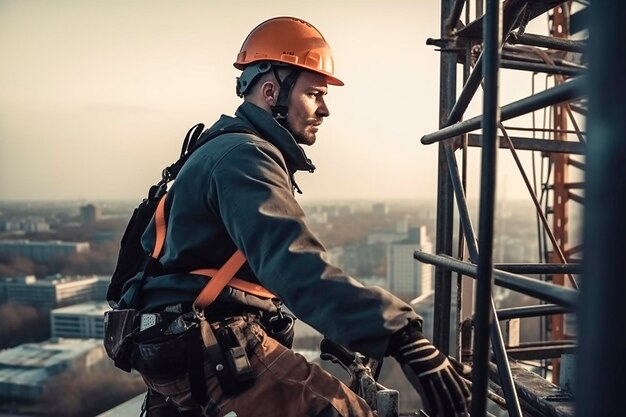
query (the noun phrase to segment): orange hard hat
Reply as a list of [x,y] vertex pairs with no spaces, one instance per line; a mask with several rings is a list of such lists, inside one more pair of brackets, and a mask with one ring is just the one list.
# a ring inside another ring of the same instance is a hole
[[245,40],[234,64],[236,68],[242,70],[251,63],[261,61],[274,61],[291,65],[325,75],[329,84],[340,86],[345,84],[334,76],[334,65],[333,56],[330,46],[319,31],[306,21],[292,17],[276,17],[259,24],[248,36]]

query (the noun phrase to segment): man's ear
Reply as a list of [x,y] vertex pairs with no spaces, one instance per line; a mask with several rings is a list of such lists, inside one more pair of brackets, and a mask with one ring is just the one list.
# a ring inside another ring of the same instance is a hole
[[262,84],[261,89],[262,98],[265,103],[271,107],[275,105],[277,101],[279,91],[279,87],[272,81],[268,80]]

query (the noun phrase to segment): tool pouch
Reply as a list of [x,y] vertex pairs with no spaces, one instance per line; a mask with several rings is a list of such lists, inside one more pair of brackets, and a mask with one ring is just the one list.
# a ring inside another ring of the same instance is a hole
[[182,315],[175,318],[161,315],[158,323],[142,331],[135,333],[132,337],[132,347],[130,351],[130,361],[132,368],[138,371],[144,378],[152,383],[166,383],[182,379],[188,379],[192,397],[201,405],[206,403],[207,399],[205,387],[204,359],[198,326],[194,319],[187,315]]
[[205,349],[211,363],[216,373],[221,388],[226,395],[234,395],[246,389],[256,378],[256,374],[250,363],[245,341],[239,340],[232,328],[228,325],[221,326],[215,329],[204,319],[200,324],[202,337]]
[[140,340],[141,332],[134,339],[134,346],[131,358],[132,367],[152,382],[163,382],[182,377],[189,369],[196,368],[202,369],[202,357],[199,336],[197,329],[192,329],[178,335],[165,335],[154,337],[144,340]]
[[138,316],[138,311],[134,309],[124,309],[120,310],[112,310],[105,313],[104,320],[104,346],[108,356],[114,361],[115,366],[127,372],[131,372],[130,352],[132,348],[132,336],[137,330],[136,320]]
[[255,374],[248,357],[245,342],[242,344],[235,335],[231,327],[226,326],[219,329],[216,335],[226,361],[227,367],[233,379],[238,385],[245,384],[255,379]]

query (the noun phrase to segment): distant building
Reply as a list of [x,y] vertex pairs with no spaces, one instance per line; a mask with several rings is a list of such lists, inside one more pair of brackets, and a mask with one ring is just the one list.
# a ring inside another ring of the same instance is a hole
[[21,222],[20,226],[20,230],[21,230],[27,233],[38,233],[50,231],[50,225],[44,219],[38,218],[31,219],[26,219]]
[[408,229],[409,229],[408,225],[408,221],[407,219],[403,219],[396,222],[395,229],[396,232],[400,234],[408,234]]
[[0,222],[0,232],[15,232],[36,233],[45,232],[50,230],[50,224],[42,218],[27,218],[22,220],[4,221]]
[[323,213],[327,213],[328,216],[335,217],[349,215],[354,213],[354,206],[350,204],[345,204],[341,205],[333,205],[323,206],[319,209]]
[[81,222],[83,225],[87,225],[92,224],[96,222],[102,217],[101,208],[96,206],[92,204],[88,204],[80,207],[80,212]]
[[0,398],[25,401],[37,401],[43,393],[44,384],[51,378],[69,370],[84,370],[94,365],[106,357],[101,340],[89,339],[82,340],[74,339],[51,339],[45,342],[24,344],[17,347],[0,351]]
[[431,265],[422,264],[414,259],[413,254],[418,249],[428,252],[432,252],[432,243],[426,233],[426,227],[422,226],[418,228],[409,228],[407,238],[403,240],[395,242],[389,244],[387,251],[387,268],[388,288],[392,292],[409,296],[416,297],[427,294],[433,291],[433,286],[432,281],[433,277]]
[[407,238],[407,233],[399,233],[393,230],[375,230],[368,233],[367,240],[367,244],[384,243],[391,243],[399,241]]
[[10,232],[19,231],[20,229],[20,224],[18,221],[14,221],[4,220],[5,221],[0,221],[0,232]]
[[[327,251],[328,258],[328,262],[340,268],[346,273],[360,280],[367,278],[375,279],[385,278],[385,274],[384,270],[385,266],[386,247],[382,244],[354,244],[333,248]],[[387,286],[385,282],[382,286]]]
[[0,285],[3,289],[0,293],[5,293],[6,301],[20,304],[29,305],[42,309],[51,309],[69,305],[81,303],[93,300],[97,291],[99,278],[95,276],[87,277],[57,277],[46,279],[37,279],[33,276],[3,280]]
[[59,337],[83,339],[90,339],[88,338],[100,339],[104,339],[104,313],[110,309],[109,305],[105,302],[89,302],[51,310],[50,320],[51,332],[52,337]]
[[373,230],[368,233],[367,244],[383,243],[390,243],[395,242],[406,239],[408,236],[408,221],[406,220],[396,221],[395,229],[391,230],[387,229],[381,230]]
[[75,253],[81,253],[90,251],[90,244],[87,242],[66,242],[57,240],[53,241],[45,241],[43,242],[24,240],[0,240],[0,253],[5,254],[18,256],[36,261],[46,262],[62,256],[68,256]]
[[372,206],[372,213],[380,215],[386,215],[388,212],[388,207],[386,203],[374,203]]

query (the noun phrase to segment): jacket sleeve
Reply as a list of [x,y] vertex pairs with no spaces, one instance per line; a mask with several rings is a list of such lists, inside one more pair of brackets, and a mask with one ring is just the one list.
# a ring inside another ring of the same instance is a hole
[[306,225],[304,212],[294,198],[282,156],[272,145],[260,141],[242,143],[230,151],[215,167],[210,177],[208,203],[221,217],[228,232],[236,245],[245,255],[251,268],[262,284],[277,295],[295,315],[331,339],[351,349],[377,359],[384,357],[390,335],[406,325],[409,320],[421,319],[409,305],[379,287],[366,287],[328,262],[328,256],[322,244]]

